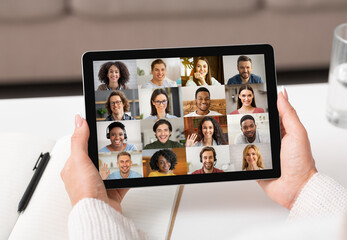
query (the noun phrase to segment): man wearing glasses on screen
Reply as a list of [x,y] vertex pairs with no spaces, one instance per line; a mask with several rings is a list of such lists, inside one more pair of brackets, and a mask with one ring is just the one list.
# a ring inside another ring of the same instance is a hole
[[184,116],[185,117],[207,116],[216,115],[223,115],[220,113],[215,111],[209,110],[211,102],[210,95],[210,93],[208,89],[204,87],[201,87],[196,90],[195,95],[196,110]]
[[200,153],[200,162],[203,164],[202,168],[195,171],[191,174],[197,174],[214,173],[218,173],[225,172],[215,167],[214,167],[217,161],[215,148],[209,146],[203,148]]

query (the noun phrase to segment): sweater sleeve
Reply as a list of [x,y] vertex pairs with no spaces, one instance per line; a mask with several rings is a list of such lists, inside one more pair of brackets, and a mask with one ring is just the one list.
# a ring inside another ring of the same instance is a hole
[[292,208],[289,215],[288,220],[293,220],[297,218],[308,217],[320,217],[334,215],[339,215],[341,216],[347,212],[347,190],[342,186],[334,180],[329,177],[319,173],[315,173],[304,187],[299,195]]
[[133,222],[126,218],[120,213],[104,202],[100,200],[90,198],[86,198],[78,202],[73,208],[69,216],[68,225],[70,239],[148,239],[144,233],[137,229]]

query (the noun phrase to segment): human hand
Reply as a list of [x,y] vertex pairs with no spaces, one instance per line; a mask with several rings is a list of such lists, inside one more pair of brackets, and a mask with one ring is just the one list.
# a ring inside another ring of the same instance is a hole
[[195,72],[194,75],[195,78],[199,80],[201,86],[202,85],[206,85],[205,79],[204,78],[199,72]]
[[102,163],[104,164],[101,164],[100,169],[100,174],[102,179],[105,180],[109,177],[110,171],[110,169],[108,169],[108,165],[106,163]]
[[294,203],[302,189],[308,181],[317,171],[315,167],[315,162],[313,158],[307,133],[304,127],[301,123],[294,109],[288,101],[286,90],[283,92],[279,93],[277,102],[281,123],[281,136],[282,136],[280,157],[281,159],[281,177],[274,180],[262,180],[258,181],[259,185],[263,188],[264,192],[273,200],[286,208],[291,209]]
[[198,135],[194,133],[190,135],[188,135],[186,142],[186,147],[191,147],[195,145],[196,145],[197,141],[196,142],[197,136]]
[[84,198],[93,198],[101,200],[108,204],[116,210],[121,212],[121,206],[120,204],[128,189],[120,189],[106,190],[103,182],[99,173],[90,159],[88,155],[88,147],[89,129],[86,121],[76,114],[75,121],[75,130],[71,138],[71,152],[70,156],[66,162],[61,174],[62,179],[65,185],[65,188],[69,196],[72,206]]

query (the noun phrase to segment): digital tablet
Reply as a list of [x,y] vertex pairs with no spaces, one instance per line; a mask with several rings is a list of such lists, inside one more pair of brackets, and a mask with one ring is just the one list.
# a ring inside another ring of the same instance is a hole
[[84,92],[87,121],[90,129],[89,148],[89,155],[98,170],[107,188],[123,188],[149,186],[276,178],[280,177],[280,128],[277,101],[276,75],[273,48],[265,43],[260,45],[246,45],[128,50],[86,52],[82,57]]

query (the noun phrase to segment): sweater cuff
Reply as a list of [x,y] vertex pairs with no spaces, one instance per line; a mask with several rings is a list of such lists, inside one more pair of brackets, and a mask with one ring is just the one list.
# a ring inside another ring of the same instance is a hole
[[137,229],[133,222],[125,217],[120,213],[104,202],[100,200],[91,198],[86,198],[79,201],[73,208],[69,216],[68,225],[70,239],[147,239],[145,234]]
[[292,220],[298,217],[316,217],[321,216],[340,215],[344,214],[347,210],[347,190],[342,186],[334,180],[329,177],[319,173],[317,173],[311,177],[300,193],[291,210],[288,219]]

